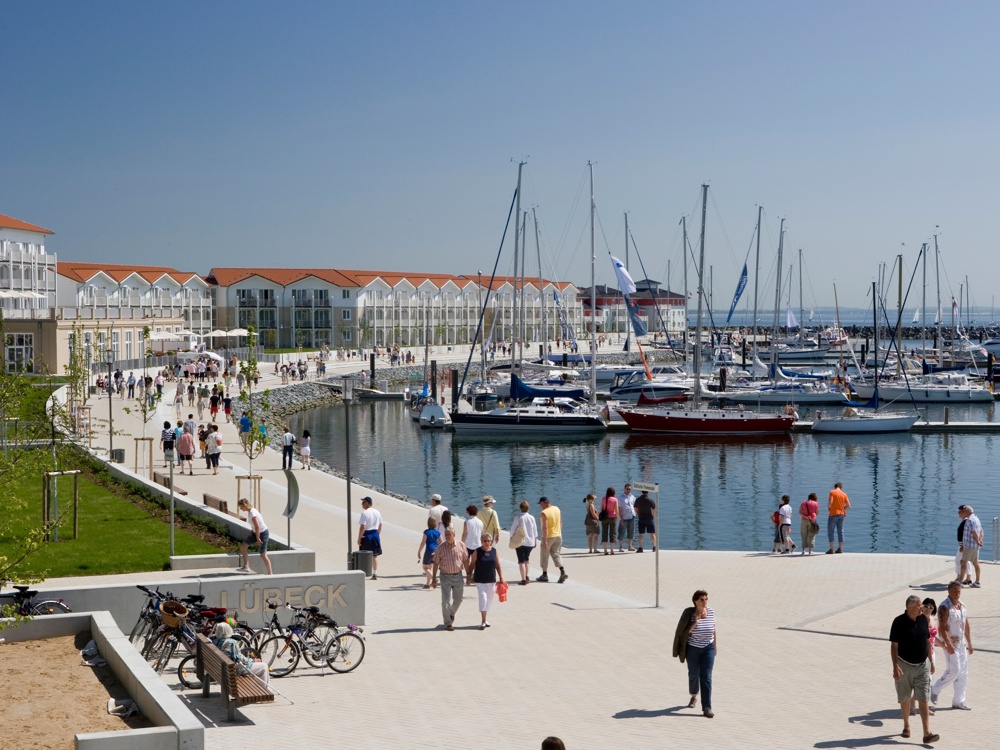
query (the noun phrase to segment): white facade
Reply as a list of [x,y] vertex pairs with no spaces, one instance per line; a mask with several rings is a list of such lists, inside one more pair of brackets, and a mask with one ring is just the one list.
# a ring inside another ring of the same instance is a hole
[[0,306],[5,319],[32,319],[49,317],[56,295],[56,256],[45,251],[45,233],[0,227]]

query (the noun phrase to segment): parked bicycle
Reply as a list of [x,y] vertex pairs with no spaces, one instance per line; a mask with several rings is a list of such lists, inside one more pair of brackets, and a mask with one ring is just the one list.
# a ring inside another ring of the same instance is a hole
[[[0,599],[14,599],[10,605],[14,610],[13,614],[20,616],[35,616],[68,613],[72,612],[62,599],[51,599],[35,602],[34,598],[39,592],[25,585],[11,585],[16,591],[12,593],[0,593]],[[11,582],[8,578],[7,582]]]
[[[275,677],[283,677],[294,671],[302,657],[313,667],[329,666],[333,671],[343,673],[350,672],[360,664],[365,655],[365,644],[361,629],[354,626],[341,627],[316,607],[295,608],[287,604],[284,606],[294,612],[290,626],[277,635],[265,639],[259,646],[260,659],[268,666],[270,674]],[[279,627],[276,611],[271,618],[272,627]],[[269,602],[269,608],[276,609]]]

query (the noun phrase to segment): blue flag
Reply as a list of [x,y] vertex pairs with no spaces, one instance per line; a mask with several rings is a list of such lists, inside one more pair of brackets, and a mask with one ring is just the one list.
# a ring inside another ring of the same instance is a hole
[[736,307],[748,283],[748,271],[746,263],[745,263],[739,280],[726,323],[727,326],[732,318]]
[[625,299],[630,320],[632,325],[632,329],[635,336],[642,336],[648,333],[647,327],[639,316],[639,308],[637,303],[626,295]]

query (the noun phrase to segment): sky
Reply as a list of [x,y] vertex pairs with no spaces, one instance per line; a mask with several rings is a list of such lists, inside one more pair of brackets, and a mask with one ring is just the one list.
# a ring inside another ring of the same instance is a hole
[[[702,183],[709,184],[705,253],[715,308],[727,308],[754,236],[758,205],[763,207],[758,295],[761,308],[773,306],[779,226],[785,220],[783,275],[793,264],[792,303],[798,300],[798,249],[803,251],[804,305],[833,306],[835,286],[841,306],[867,306],[872,281],[890,273],[900,252],[907,286],[923,242],[931,243],[927,298],[935,296],[934,235],[938,235],[941,298],[960,297],[989,312],[994,302],[1000,195],[1000,121],[995,34],[1000,25],[1000,4],[984,2],[519,2],[185,2],[159,3],[4,0],[0,10],[4,35],[0,82],[0,212],[54,230],[46,248],[67,260],[165,265],[206,274],[214,266],[324,267],[488,275],[497,259],[521,160],[525,163],[521,210],[535,211],[545,277],[590,285],[589,162],[593,163],[597,215],[596,282],[615,285],[609,253],[625,258],[625,212],[631,234],[629,269],[683,292],[681,217],[686,215],[692,252],[698,254]],[[527,274],[538,274],[533,226],[529,216]],[[509,232],[497,270],[511,273],[514,245]],[[920,305],[923,274],[918,270],[905,307]],[[750,284],[740,308],[753,303],[755,252],[749,252]]]

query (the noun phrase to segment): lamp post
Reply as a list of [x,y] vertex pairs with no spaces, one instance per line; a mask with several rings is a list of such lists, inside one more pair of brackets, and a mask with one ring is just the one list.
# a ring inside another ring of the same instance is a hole
[[104,361],[108,368],[108,381],[107,385],[109,401],[109,460],[113,459],[113,421],[112,398],[113,393],[112,376],[112,368],[116,359],[116,354],[114,349],[109,346],[104,351]]
[[342,396],[345,408],[345,445],[346,451],[345,470],[347,482],[346,505],[347,519],[346,523],[347,531],[347,559],[348,569],[353,569],[352,544],[351,491],[350,444],[350,408],[353,397],[353,381],[345,375],[342,379]]

